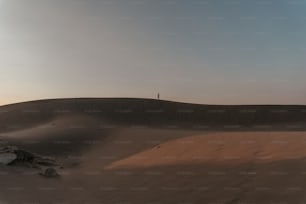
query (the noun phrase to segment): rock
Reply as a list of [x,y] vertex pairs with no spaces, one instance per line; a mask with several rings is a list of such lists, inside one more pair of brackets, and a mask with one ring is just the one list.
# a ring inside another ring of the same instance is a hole
[[0,164],[7,165],[11,163],[15,160],[17,159],[17,155],[13,153],[0,153]]
[[[8,146],[4,147],[0,147],[0,156],[3,155],[3,163],[11,165],[18,164],[28,164],[46,166],[57,166],[57,164],[55,160],[47,157],[43,157],[35,154],[28,151],[23,150],[16,148],[18,147],[11,146]],[[5,161],[10,159],[11,161],[7,163],[8,162]]]
[[41,156],[18,148],[13,146],[7,146],[5,147],[0,147],[0,164],[13,165],[27,164],[35,166],[39,165],[40,166],[58,166],[57,162],[54,159],[46,157]]
[[14,146],[6,146],[4,147],[0,147],[0,153],[13,153],[18,150],[18,148]]
[[56,177],[60,176],[59,175],[57,171],[54,167],[59,166],[55,160],[51,158],[45,157],[32,153],[31,152],[19,149],[17,147],[11,146],[8,146],[4,147],[0,147],[0,164],[4,165],[15,166],[20,166],[29,168],[33,168],[37,169],[42,170],[41,175],[48,178]]
[[29,163],[33,163],[34,159],[35,159],[35,155],[29,152],[22,150],[15,150],[15,152],[14,152],[17,156],[17,157],[16,161],[20,162]]
[[45,177],[50,178],[58,177],[59,175],[56,170],[55,168],[50,167],[48,168],[47,168],[40,174]]

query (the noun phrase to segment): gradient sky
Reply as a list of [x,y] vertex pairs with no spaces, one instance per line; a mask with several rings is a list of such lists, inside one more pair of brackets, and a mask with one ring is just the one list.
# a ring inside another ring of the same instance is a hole
[[261,0],[135,0],[0,0],[0,104],[46,98],[77,97],[143,97],[154,98],[159,91],[163,99],[215,104],[306,104],[306,0]]

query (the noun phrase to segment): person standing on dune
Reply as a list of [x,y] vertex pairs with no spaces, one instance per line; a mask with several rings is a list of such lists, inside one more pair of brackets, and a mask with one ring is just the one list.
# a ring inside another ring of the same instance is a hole
[[158,92],[157,97],[158,101],[160,98],[160,94]]

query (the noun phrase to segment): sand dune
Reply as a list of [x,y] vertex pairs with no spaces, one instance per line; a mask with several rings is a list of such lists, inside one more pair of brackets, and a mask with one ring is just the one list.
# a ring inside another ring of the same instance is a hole
[[[59,170],[60,178],[47,179],[38,175],[36,170],[22,166],[0,166],[0,203],[123,203],[136,204],[218,203],[305,203],[306,175],[306,132],[295,127],[304,124],[303,107],[288,106],[284,107],[294,112],[282,112],[281,119],[272,116],[278,107],[257,107],[263,115],[252,113],[247,123],[243,123],[244,116],[238,115],[234,124],[248,124],[247,127],[237,129],[230,125],[230,119],[222,120],[216,116],[212,116],[215,120],[210,119],[207,114],[202,115],[197,112],[206,106],[158,101],[123,99],[94,99],[70,100],[69,99],[32,102],[0,107],[0,129],[1,145],[14,145],[35,153],[55,158],[63,168]],[[192,108],[196,111],[180,117],[171,115],[179,106],[185,110]],[[190,125],[199,119],[201,123],[207,121],[214,125],[213,129],[201,128]],[[213,107],[208,110],[225,109],[233,111],[245,110],[245,106],[235,107]],[[167,114],[161,115],[151,110],[163,109]],[[277,125],[275,129],[261,127],[268,124]],[[255,131],[253,125],[262,125]],[[126,111],[135,108],[134,112]],[[280,131],[281,127],[288,127]],[[164,121],[165,125],[158,120]]]
[[288,130],[286,131],[306,130],[306,106],[265,105],[229,106],[203,105],[182,103],[167,101],[147,99],[117,98],[93,99],[69,99],[47,100],[35,101],[4,106],[0,107],[0,133],[26,129],[50,122],[58,118],[77,115],[88,116],[106,122],[104,126],[142,126],[158,128],[188,128],[210,130],[221,130],[226,131],[249,130],[259,131],[274,130]]

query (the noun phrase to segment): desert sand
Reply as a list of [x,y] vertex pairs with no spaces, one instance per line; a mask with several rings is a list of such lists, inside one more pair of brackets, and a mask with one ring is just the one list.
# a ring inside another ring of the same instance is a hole
[[[58,170],[60,176],[56,178],[48,178],[38,175],[37,170],[26,166],[6,165],[0,166],[0,203],[103,203],[156,204],[235,203],[306,203],[306,131],[291,128],[304,124],[304,117],[288,117],[288,124],[285,120],[277,121],[276,129],[261,129],[266,123],[257,123],[261,128],[255,131],[251,128],[231,129],[184,128],[176,125],[186,121],[194,120],[190,115],[177,121],[171,121],[166,125],[150,124],[159,118],[155,115],[151,122],[142,123],[135,120],[132,126],[128,125],[128,121],[118,119],[109,114],[104,117],[96,116],[100,113],[96,105],[89,111],[69,111],[64,105],[55,111],[51,107],[55,101],[33,102],[0,107],[0,137],[2,146],[13,145],[31,152],[54,158],[62,166]],[[80,102],[76,105],[71,101],[67,100],[68,107],[76,107],[81,109]],[[218,121],[218,125],[229,126],[225,121]],[[124,106],[121,110],[123,115],[129,113]],[[280,125],[291,129],[280,130]],[[255,118],[256,122],[261,118]]]

